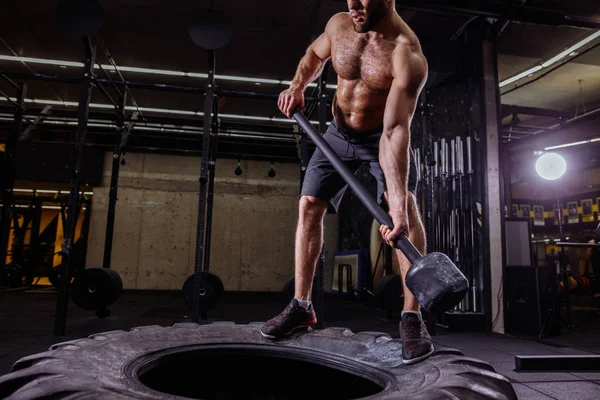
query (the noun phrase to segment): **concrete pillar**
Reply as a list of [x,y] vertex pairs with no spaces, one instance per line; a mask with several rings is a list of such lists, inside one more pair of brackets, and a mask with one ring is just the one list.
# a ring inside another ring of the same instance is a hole
[[485,169],[485,197],[483,213],[484,242],[486,246],[485,252],[484,285],[490,289],[485,291],[484,300],[484,306],[488,311],[488,328],[497,333],[504,333],[504,315],[502,286],[504,263],[504,239],[504,203],[502,187],[503,181],[500,152],[501,140],[500,117],[500,102],[497,67],[497,53],[494,33],[488,32],[487,36],[482,42],[482,66],[483,78],[482,95],[485,135],[485,155],[484,159]]

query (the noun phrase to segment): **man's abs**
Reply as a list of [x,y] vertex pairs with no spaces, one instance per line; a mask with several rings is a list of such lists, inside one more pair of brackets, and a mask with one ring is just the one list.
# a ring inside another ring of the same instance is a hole
[[338,87],[335,95],[332,107],[332,112],[335,119],[340,128],[344,130],[369,133],[369,132],[382,131],[384,114],[388,91],[377,90],[367,86],[363,81],[359,80],[348,81],[340,78],[338,81]]

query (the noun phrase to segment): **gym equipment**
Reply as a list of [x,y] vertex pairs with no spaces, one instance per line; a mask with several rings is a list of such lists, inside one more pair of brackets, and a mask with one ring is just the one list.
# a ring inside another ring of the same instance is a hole
[[0,190],[11,190],[14,186],[16,173],[15,166],[14,158],[11,154],[1,151],[0,154],[0,172],[1,170],[0,179]]
[[517,371],[578,371],[593,370],[597,371],[600,370],[600,355],[562,355],[558,356],[552,355],[515,355],[515,366]]
[[[575,289],[577,288],[577,282],[572,276],[568,276],[567,278],[568,286],[568,293],[570,293]],[[564,295],[564,282],[561,281],[559,284],[558,292],[560,296]]]
[[588,278],[583,276],[580,276],[579,278],[579,282],[582,288],[586,290],[589,290],[591,286],[590,287],[590,282]]
[[126,108],[127,94],[126,92],[119,97],[119,110],[116,117],[118,130],[121,134],[120,140],[113,150],[111,174],[108,207],[106,221],[106,225],[104,245],[103,264],[104,268],[111,268],[111,259],[116,209],[116,205],[118,198],[118,190],[119,174],[121,163],[124,160],[123,155],[123,150],[128,141],[134,123],[140,114],[137,112],[133,113],[130,123],[125,124],[124,120]]
[[467,173],[468,177],[465,202],[466,210],[466,235],[467,252],[466,256],[468,260],[468,272],[470,276],[471,283],[471,304],[473,312],[478,312],[478,274],[476,250],[475,214],[474,209],[475,196],[473,193],[474,189],[474,174],[471,136],[466,136],[467,155]]
[[[433,222],[426,225],[428,253],[437,251],[448,255],[470,283],[470,288],[463,299],[450,312],[471,313],[481,313],[479,293],[481,286],[481,271],[480,234],[478,226],[475,169],[472,136],[468,135],[451,136],[446,134],[437,141],[432,141],[430,132],[424,128],[420,150],[425,154],[433,153],[424,160],[419,157],[417,161],[419,170],[425,172],[422,189],[419,190],[420,206],[426,213],[427,219]],[[428,106],[423,105],[425,115]],[[431,122],[425,121],[425,126]]]
[[103,268],[89,268],[84,270],[73,279],[73,283],[71,289],[72,301],[79,307],[85,310],[101,310],[100,314],[105,313],[106,307],[116,302],[122,294],[122,281],[118,273],[111,269]]
[[396,274],[392,274],[390,275],[386,275],[381,278],[374,289],[375,299],[380,308],[387,311],[394,312],[402,312],[404,303],[403,290],[403,286],[401,276]]
[[[73,341],[54,344],[47,352],[27,356],[16,362],[9,373],[0,377],[0,398],[32,399],[37,398],[58,398],[67,394],[71,397],[126,399],[200,398],[209,399],[273,399],[314,397],[314,386],[319,386],[319,398],[334,399],[366,398],[373,399],[492,399],[515,400],[517,396],[510,381],[499,373],[487,362],[466,357],[458,350],[445,348],[437,350],[427,359],[408,367],[401,361],[401,345],[389,335],[381,332],[353,332],[348,329],[333,327],[276,341],[265,341],[259,332],[262,323],[238,324],[231,322],[215,322],[206,324],[180,323],[168,327],[155,325],[136,327],[127,331],[119,330],[99,333]],[[312,385],[296,385],[299,373]]]
[[[399,248],[412,264],[406,276],[406,285],[415,296],[421,305],[426,311],[434,313],[444,312],[453,308],[462,300],[469,288],[469,282],[463,274],[444,253],[434,252],[424,256],[416,249],[405,234],[401,234],[399,240],[395,243],[395,247]],[[386,225],[393,229],[393,224],[391,218],[378,204],[330,146],[315,129],[304,115],[297,108],[292,111],[292,116],[326,156],[335,168],[377,220],[381,224]]]
[[64,273],[65,269],[63,264],[59,264],[51,269],[50,274],[49,272],[48,278],[51,284],[57,289],[59,289],[59,287],[62,281],[62,277]]
[[207,50],[216,50],[224,47],[230,42],[232,35],[232,28],[230,19],[228,18],[220,11],[211,10],[205,12],[198,17],[194,24],[190,25],[189,30],[189,35],[195,44]]
[[194,267],[194,274],[187,280],[191,279],[192,285],[188,292],[184,291],[184,296],[188,296],[192,310],[191,320],[198,323],[200,319],[206,319],[207,315],[205,310],[206,300],[203,298],[207,289],[212,284],[204,281],[213,278],[208,273],[210,266],[210,250],[212,226],[212,216],[217,145],[219,130],[219,104],[218,97],[215,91],[215,73],[216,61],[214,49],[208,49],[208,72],[203,112],[205,116],[211,116],[203,119],[202,149],[199,184],[198,211],[196,228],[196,247]]
[[[89,36],[82,39],[85,56],[83,77],[80,83],[77,132],[75,139],[75,152],[70,161],[70,170],[72,174],[68,200],[68,213],[66,227],[62,247],[62,262],[65,266],[65,272],[62,277],[62,282],[59,287],[57,299],[54,327],[54,334],[61,337],[65,334],[68,305],[70,280],[73,275],[74,264],[73,259],[73,243],[79,210],[79,204],[83,155],[87,133],[90,103],[94,82],[96,55],[96,47]],[[83,271],[78,277],[83,282],[84,275]]]
[[[557,293],[557,276],[555,266],[516,266],[506,265],[504,273],[504,283],[505,291],[504,297],[506,314],[505,323],[505,331],[509,334],[536,336],[543,327],[546,310],[560,308],[560,303]],[[551,320],[546,328],[546,335],[558,335],[561,331],[560,319],[556,318]]]
[[[370,275],[369,256],[367,250],[348,250],[334,253],[334,265],[332,270],[331,293],[348,296],[354,298],[360,297],[366,289],[370,290],[368,282]],[[381,234],[378,235],[381,239]]]
[[[563,319],[558,306],[553,307],[549,307],[541,330],[538,336],[538,341],[541,341],[546,335],[546,330],[549,322],[558,320],[568,328],[570,329],[575,326],[572,322],[570,316],[570,308],[569,293],[577,287],[577,280],[572,277],[566,269],[562,254],[559,256],[560,264],[560,270],[559,274],[560,280],[557,291],[558,295],[556,301],[559,301],[558,297],[562,296],[564,297],[565,311],[565,318]],[[559,241],[555,245],[562,249],[563,254],[565,248],[585,248],[600,249],[600,244],[568,242]],[[562,238],[562,226],[559,224],[560,235]],[[565,281],[567,284],[567,290],[565,290]]]
[[88,36],[97,33],[100,29],[103,23],[103,9],[97,0],[59,0],[57,6],[57,22],[60,27],[68,33],[77,36]]
[[353,297],[355,292],[353,283],[352,274],[352,266],[349,264],[340,264],[333,270],[337,272],[337,280],[332,281],[336,283],[335,290],[332,286],[332,292],[334,292],[343,297],[343,295]]
[[[208,309],[219,301],[224,291],[224,286],[222,280],[214,273],[207,271],[203,271],[202,282],[199,288],[198,295],[198,302],[199,310],[204,313],[208,311]],[[193,308],[194,286],[195,275],[191,274],[185,281],[183,287],[184,301],[189,308]]]
[[0,287],[3,288],[10,288],[8,289],[17,288],[23,286],[24,272],[23,268],[18,264],[7,264],[0,272]]

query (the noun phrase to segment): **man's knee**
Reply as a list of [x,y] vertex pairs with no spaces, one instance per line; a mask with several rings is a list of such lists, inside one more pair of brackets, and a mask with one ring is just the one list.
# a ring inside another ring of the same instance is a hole
[[299,203],[299,216],[301,221],[311,222],[315,223],[320,221],[324,216],[326,212],[329,204],[325,201],[312,196],[302,196]]

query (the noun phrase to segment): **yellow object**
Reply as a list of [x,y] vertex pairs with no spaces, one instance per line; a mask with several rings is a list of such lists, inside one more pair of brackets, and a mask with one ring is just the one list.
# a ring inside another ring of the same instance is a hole
[[34,277],[32,282],[38,286],[52,286],[52,285],[49,280],[48,277]]
[[577,288],[577,281],[571,276],[569,276],[567,280],[568,284],[568,288],[569,292]]

